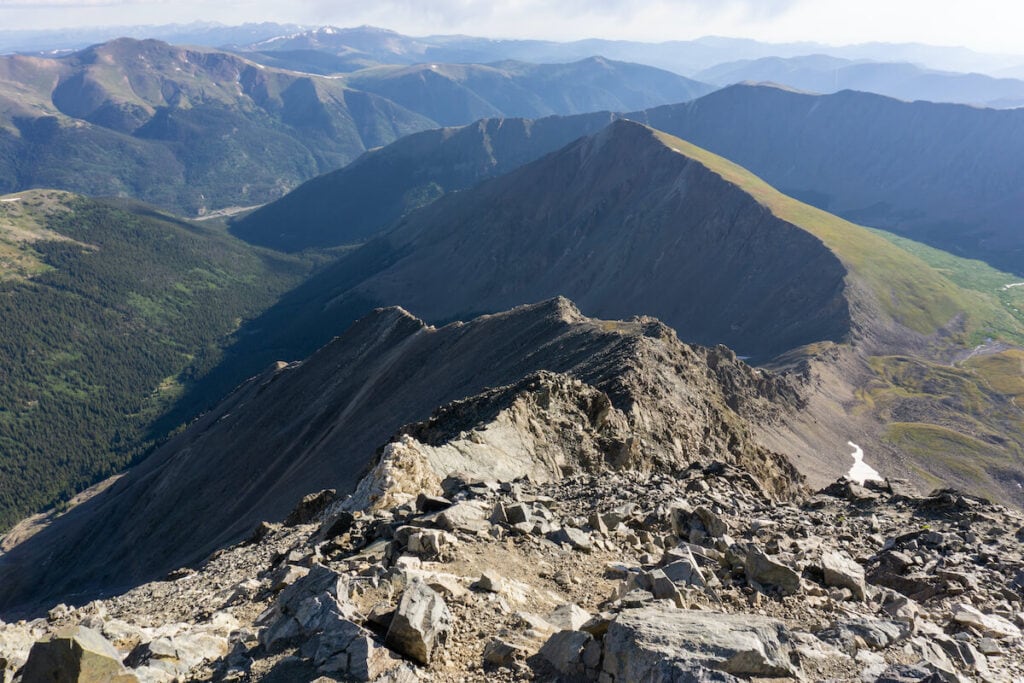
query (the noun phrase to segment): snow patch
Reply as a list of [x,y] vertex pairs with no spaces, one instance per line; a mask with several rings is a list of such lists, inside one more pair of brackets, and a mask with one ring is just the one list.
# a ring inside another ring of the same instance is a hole
[[855,462],[845,477],[850,480],[862,486],[867,480],[878,481],[883,481],[883,479],[877,471],[863,461],[864,455],[863,449],[852,441],[848,441],[848,445],[854,449],[852,456]]

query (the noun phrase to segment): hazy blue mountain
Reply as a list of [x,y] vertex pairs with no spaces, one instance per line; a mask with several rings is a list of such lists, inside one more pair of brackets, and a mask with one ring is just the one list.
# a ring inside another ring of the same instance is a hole
[[422,64],[409,67],[383,66],[352,74],[343,81],[354,88],[377,94],[445,125],[460,125],[476,119],[499,116],[536,118],[554,114],[566,115],[604,110],[625,111],[690,100],[713,91],[714,87],[660,69],[594,57],[566,64],[532,64],[508,61],[485,65]]
[[1024,80],[997,78],[977,73],[967,74],[929,70],[907,63],[856,62],[823,55],[787,58],[774,57],[721,64],[698,73],[699,79],[722,86],[742,82],[771,82],[816,93],[832,93],[847,89],[877,93],[909,101],[918,100],[972,104],[1002,108],[1024,106]]
[[533,40],[506,40],[457,35],[410,37],[388,30],[365,26],[356,28],[325,27],[298,33],[288,33],[250,45],[250,49],[261,51],[288,50],[313,50],[333,52],[337,54],[358,51],[381,63],[406,64],[429,62],[484,63],[511,59],[538,63],[575,61],[597,55],[611,59],[650,65],[688,76],[721,63],[770,57],[795,57],[818,53],[846,59],[914,63],[937,69],[956,71],[991,71],[1020,65],[1021,57],[983,54],[963,48],[907,44],[872,43],[837,47],[808,42],[772,44],[749,39],[706,37],[694,40],[654,43],[593,39],[565,42]]
[[307,29],[298,25],[267,22],[243,24],[232,26],[208,22],[195,22],[190,24],[148,25],[94,27],[30,30],[0,30],[0,54],[16,52],[47,52],[76,50],[122,37],[141,39],[157,39],[172,43],[213,47],[251,44],[271,37],[300,32]]

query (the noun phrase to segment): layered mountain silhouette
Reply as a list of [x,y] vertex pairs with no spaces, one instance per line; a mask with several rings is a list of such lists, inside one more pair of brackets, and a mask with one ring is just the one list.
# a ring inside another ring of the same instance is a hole
[[428,117],[442,125],[461,125],[473,120],[489,117],[540,117],[556,114],[563,115],[597,111],[629,111],[663,104],[687,101],[711,92],[716,87],[651,67],[593,57],[568,64],[536,64],[514,61],[503,61],[486,65],[429,63],[407,67],[397,66],[372,68],[352,74],[344,80],[351,87],[377,94]]
[[814,43],[767,43],[749,39],[708,36],[694,40],[647,43],[619,40],[586,39],[568,42],[485,38],[461,35],[413,37],[371,26],[347,28],[326,26],[306,31],[283,31],[280,35],[248,45],[249,50],[275,54],[299,51],[338,55],[344,58],[359,58],[387,64],[407,64],[433,62],[486,63],[512,59],[533,62],[571,62],[597,55],[613,59],[650,65],[688,76],[723,63],[773,57],[792,58],[820,53],[842,59],[925,64],[934,69],[987,72],[1021,65],[1019,57],[978,53],[968,49],[908,43],[866,43],[838,47]]
[[0,191],[13,191],[30,187],[55,187],[91,194],[130,196],[189,214],[223,206],[261,204],[306,179],[349,162],[366,149],[436,124],[374,94],[353,91],[329,79],[270,69],[226,53],[172,46],[162,42],[121,39],[57,59],[13,56],[0,59],[0,98],[5,112],[0,120],[0,148],[5,170]]
[[[505,175],[443,198],[406,216],[390,231],[324,270],[238,334],[238,346],[215,380],[228,382],[270,357],[292,361],[326,344],[304,363],[279,363],[252,379],[103,493],[73,509],[2,556],[3,608],[76,591],[81,596],[152,578],[244,537],[260,519],[281,519],[301,495],[326,486],[350,493],[379,448],[406,423],[426,419],[437,406],[526,380],[538,370],[566,373],[608,397],[576,407],[602,425],[620,425],[597,440],[607,462],[678,467],[712,458],[742,462],[769,491],[784,492],[796,482],[794,471],[771,451],[786,452],[819,482],[845,472],[850,463],[833,452],[855,429],[866,437],[879,467],[944,473],[947,462],[905,451],[910,463],[895,459],[901,439],[932,432],[981,444],[1008,415],[1010,401],[925,355],[964,345],[1000,324],[1003,334],[1024,338],[1024,326],[994,294],[959,286],[923,258],[880,235],[787,197],[741,167],[694,145],[638,123],[622,120]],[[973,484],[1000,486],[1020,432],[1005,431],[1006,457],[988,448]],[[789,379],[744,365],[727,348],[697,349],[680,343],[675,334],[707,343],[732,342],[740,353],[798,368]],[[936,386],[973,386],[977,405],[967,414]],[[526,418],[514,422],[512,434],[537,434]],[[899,419],[898,430],[887,432],[878,410]],[[471,401],[450,409],[456,413],[494,401]],[[632,316],[654,311],[670,325]],[[393,304],[422,309],[423,322]],[[580,310],[558,295],[578,297]]]
[[743,82],[769,82],[817,93],[832,93],[844,90],[854,90],[876,93],[908,101],[919,100],[980,105],[998,108],[1012,108],[1024,105],[1024,81],[1011,78],[998,78],[983,74],[946,72],[924,68],[911,63],[860,62],[821,55],[812,55],[792,58],[769,57],[721,64],[698,73],[696,78],[723,86]]
[[[905,235],[961,256],[981,259],[1009,272],[1024,273],[1024,239],[1017,229],[1018,216],[1024,215],[1024,171],[1018,161],[1024,153],[1024,110],[999,110],[921,102],[908,103],[873,94],[847,91],[830,95],[812,95],[770,86],[736,85],[684,104],[666,106],[623,115],[689,141],[746,167],[787,194],[852,221]],[[380,174],[371,194],[360,188],[356,167],[320,178],[234,227],[238,235],[283,250],[350,243],[389,226],[396,215],[454,189],[462,189],[553,149],[574,137],[592,133],[599,117],[591,116],[514,125],[502,135],[491,135],[501,124],[486,121],[458,132],[413,136],[391,149],[381,150],[360,160],[362,170],[389,165],[395,180]],[[451,154],[456,143],[475,161],[463,165]],[[372,206],[376,197],[388,197],[396,209],[384,211]],[[561,133],[548,137],[529,135],[533,127]]]
[[273,200],[305,180],[347,164],[368,149],[389,143],[407,134],[448,124],[466,124],[482,116],[572,114],[603,109],[627,109],[680,101],[705,93],[714,88],[655,68],[594,59],[570,65],[428,65],[417,68],[377,68],[339,79],[268,67],[233,54],[208,49],[179,47],[153,40],[120,39],[59,58],[10,56],[0,60],[0,193],[35,187],[53,187],[94,195],[128,195],[187,215],[234,206],[250,206]]
[[430,203],[447,192],[466,189],[484,179],[506,173],[547,154],[584,135],[595,133],[616,118],[608,112],[574,117],[548,117],[534,121],[523,119],[486,119],[464,127],[424,131],[368,153],[346,167],[310,180],[285,196],[233,222],[230,231],[249,242],[288,252],[358,243],[376,235],[410,211]]

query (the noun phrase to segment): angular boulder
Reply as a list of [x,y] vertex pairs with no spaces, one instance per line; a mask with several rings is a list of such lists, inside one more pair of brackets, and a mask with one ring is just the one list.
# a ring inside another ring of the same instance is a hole
[[420,578],[416,577],[410,582],[404,591],[385,638],[386,645],[396,651],[422,664],[429,664],[436,648],[446,642],[451,626],[452,617],[443,598]]
[[821,562],[826,585],[841,588],[848,588],[858,600],[865,600],[865,572],[863,567],[854,560],[842,552],[827,552],[822,555]]
[[138,683],[137,677],[125,668],[117,651],[99,632],[86,627],[79,626],[74,628],[59,632],[47,640],[39,641],[33,645],[22,673],[22,683]]
[[800,592],[800,576],[795,570],[768,556],[756,548],[750,548],[747,553],[744,565],[747,580],[766,588],[775,588],[784,595],[793,595]]
[[[644,608],[623,610],[612,622],[604,639],[604,671],[616,681],[665,680],[734,680],[732,676],[796,677],[801,673],[794,663],[789,631],[781,621],[757,615],[677,609],[663,606],[649,606]],[[731,675],[726,677],[716,676],[713,671]]]

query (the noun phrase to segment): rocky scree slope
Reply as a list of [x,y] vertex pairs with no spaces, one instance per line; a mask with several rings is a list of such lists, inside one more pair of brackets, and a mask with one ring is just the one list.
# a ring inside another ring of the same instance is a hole
[[[771,475],[788,476],[782,459],[736,457],[722,450],[672,473],[650,462],[620,469],[606,440],[648,439],[637,418],[610,406],[609,395],[573,376],[544,372],[441,408],[427,420],[398,429],[350,497],[329,489],[305,496],[282,524],[262,523],[246,541],[213,554],[196,569],[179,569],[125,593],[73,607],[56,605],[45,618],[0,625],[0,656],[6,680],[27,682],[88,663],[126,681],[349,680],[382,681],[674,681],[807,680],[899,682],[1011,681],[1024,675],[1024,595],[1023,518],[1017,512],[946,489],[923,496],[897,481],[860,486],[843,479],[817,493],[779,500],[798,492]],[[721,349],[702,352],[726,362],[730,356]],[[731,371],[751,375],[737,363]]]
[[280,364],[251,380],[100,495],[70,511],[0,557],[0,576],[5,587],[0,608],[35,607],[60,596],[95,594],[149,580],[179,566],[198,561],[216,549],[245,536],[260,519],[281,519],[303,492],[330,486],[344,495],[352,493],[379,446],[403,424],[425,418],[437,406],[499,386],[512,385],[541,370],[568,374],[593,388],[582,409],[590,418],[586,443],[593,445],[585,462],[557,454],[560,447],[583,439],[573,431],[544,436],[544,420],[510,419],[503,440],[490,450],[487,467],[514,462],[540,450],[550,454],[547,476],[594,467],[673,472],[710,459],[745,463],[772,496],[791,497],[801,478],[784,458],[761,447],[749,432],[753,423],[777,421],[800,401],[789,381],[748,368],[726,349],[705,349],[682,344],[670,329],[651,319],[612,323],[587,319],[567,300],[560,298],[435,329],[397,308],[376,310],[301,364]]

